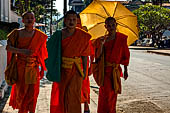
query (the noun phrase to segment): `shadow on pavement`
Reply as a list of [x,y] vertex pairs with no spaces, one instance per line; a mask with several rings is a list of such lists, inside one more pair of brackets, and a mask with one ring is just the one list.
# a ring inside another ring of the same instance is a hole
[[95,86],[90,86],[90,87],[98,96],[99,92],[99,87]]
[[95,86],[89,86],[92,88],[99,89],[99,87]]
[[11,87],[8,87],[7,91],[5,92],[4,97],[3,99],[0,99],[0,113],[2,113],[3,110],[10,95],[11,89]]
[[44,77],[41,81],[40,79],[40,87],[45,87],[46,84],[52,84],[52,82],[45,78]]

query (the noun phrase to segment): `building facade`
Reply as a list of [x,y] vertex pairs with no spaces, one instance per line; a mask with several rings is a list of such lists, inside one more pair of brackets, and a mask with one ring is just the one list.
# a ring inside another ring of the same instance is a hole
[[70,8],[69,9],[76,11],[78,13],[80,13],[85,7],[85,3],[81,0],[69,0],[69,6]]
[[9,16],[10,8],[10,0],[0,0],[0,14],[1,18],[0,16],[0,21],[9,22],[10,22],[10,14]]
[[0,0],[0,21],[5,22],[9,22],[7,23],[14,22],[19,22],[20,24],[21,18],[21,17],[16,14],[16,13],[11,10],[11,2],[14,0]]

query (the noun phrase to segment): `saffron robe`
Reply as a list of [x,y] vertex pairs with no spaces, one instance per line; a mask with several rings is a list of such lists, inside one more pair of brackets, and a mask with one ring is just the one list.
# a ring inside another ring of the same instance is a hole
[[[89,70],[90,66],[89,68],[89,63],[91,63],[89,60],[89,58],[87,58],[87,65],[86,70],[87,68],[86,72],[86,76],[84,80],[83,79],[81,94],[81,102],[83,103],[87,102],[90,103],[90,84],[89,77],[88,77],[90,73],[89,74]],[[77,19],[77,23],[76,27],[80,28],[81,30],[82,28],[81,19],[79,18]],[[90,55],[91,57],[94,53],[93,54],[93,49],[91,44],[91,40],[90,42],[91,51],[91,55]]]
[[[105,42],[104,47],[104,64],[106,64],[106,62],[118,64],[121,64],[127,66],[129,63],[130,54],[129,51],[127,44],[127,36],[121,33],[118,32],[117,31],[115,40],[111,40],[107,42]],[[99,91],[98,108],[98,113],[116,113],[116,109],[117,93],[116,94],[114,90],[113,75],[113,67],[111,66],[105,66],[104,69],[104,84],[102,87],[101,85]],[[101,46],[101,40],[100,38],[95,41],[94,41],[93,45],[95,48],[95,50],[100,48]],[[121,73],[121,68],[119,65],[119,69]],[[96,54],[95,54],[95,56],[100,56]],[[95,53],[99,53],[101,52],[97,52]],[[100,63],[100,60],[99,61]]]
[[89,58],[87,58],[87,66],[86,70],[87,68],[86,75],[86,76],[84,80],[83,80],[81,92],[81,102],[83,103],[87,102],[90,103],[90,83],[89,79],[88,75],[89,77],[88,73],[89,69],[88,71],[89,65]]
[[91,68],[91,64],[93,60],[94,56],[94,51],[91,41],[89,42],[90,44],[91,54],[92,55],[88,56],[87,61],[86,76],[84,80],[83,81],[81,93],[81,99],[82,103],[87,102],[90,104],[90,82],[89,77],[92,73]]
[[[37,29],[33,29],[35,30],[33,37],[23,37],[25,38],[19,37],[17,41],[18,41],[17,48],[33,50],[34,52],[32,56],[28,56],[21,54],[17,54],[17,62],[18,78],[17,83],[12,86],[9,105],[13,107],[13,109],[19,109],[20,111],[35,112],[35,110],[37,99],[39,92],[39,84],[40,78],[42,78],[44,73],[43,73],[46,69],[44,60],[48,57],[48,55],[46,47],[46,43],[47,35]],[[27,73],[25,73],[26,69],[26,65],[28,64],[28,59],[33,59],[31,58],[36,59],[33,63],[37,64],[36,66],[31,69],[35,69],[35,74],[34,76],[31,72],[30,75],[30,77],[32,77],[36,79],[36,83],[32,84],[27,84],[26,82],[28,78],[30,82],[31,80],[29,77]],[[12,44],[13,45],[15,41],[15,36],[19,36],[19,30],[15,29],[8,35],[8,39]],[[11,54],[9,51],[8,54],[8,64],[10,61]],[[39,70],[39,66],[41,66],[41,73]]]
[[[81,89],[83,77],[81,75],[78,69],[74,63],[72,66],[72,68],[65,68],[61,67],[61,78],[60,82],[53,82],[51,96],[50,112],[53,113],[81,113]],[[78,28],[76,28],[74,33],[73,35],[62,40],[62,44],[61,42],[62,48],[62,57],[71,58],[75,59],[73,58],[77,57],[79,58],[82,56],[89,56],[91,52],[90,51],[89,41],[91,37],[91,35]],[[54,37],[57,38],[61,38],[60,34],[58,37]],[[52,45],[55,46],[57,45]]]

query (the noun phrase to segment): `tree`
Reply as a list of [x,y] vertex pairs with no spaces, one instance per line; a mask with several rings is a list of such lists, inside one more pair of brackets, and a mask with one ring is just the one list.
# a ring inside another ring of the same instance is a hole
[[[16,9],[15,9],[18,14],[21,15],[22,15],[22,13],[26,11],[31,10],[35,13],[36,22],[42,22],[44,17],[45,18],[47,17],[43,16],[48,13],[49,9],[51,6],[51,0],[17,0],[15,1],[16,7]],[[55,13],[59,11],[55,10],[53,12]]]
[[8,32],[4,30],[0,29],[0,40],[6,40],[6,39]]
[[[165,8],[163,7],[152,5],[145,5],[143,6],[142,6],[138,9],[133,11],[134,14],[137,15],[139,27],[140,29],[140,36],[145,35],[151,36],[150,37],[154,40],[152,41],[156,41],[158,42],[162,36],[162,33],[166,30],[169,25],[170,27],[170,9]],[[157,39],[155,38],[158,37]]]

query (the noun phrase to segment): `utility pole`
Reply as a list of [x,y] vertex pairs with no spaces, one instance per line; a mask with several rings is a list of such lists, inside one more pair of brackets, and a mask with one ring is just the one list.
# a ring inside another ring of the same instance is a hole
[[64,16],[67,10],[67,0],[64,0],[64,8],[63,11],[64,9],[63,14]]
[[47,15],[45,13],[44,17],[45,25],[45,33],[47,33],[47,30],[46,25],[47,27],[46,19]]
[[[64,4],[63,15],[65,15],[67,11],[67,0],[64,0]],[[65,28],[65,24],[63,22],[64,26]]]
[[162,6],[163,0],[152,0],[153,5],[158,5]]
[[163,0],[160,0],[160,6],[162,6],[163,2]]
[[30,2],[32,1],[29,0],[28,3],[28,11],[32,10],[31,9]]
[[51,0],[51,13],[50,26],[50,37],[52,34],[52,20],[53,12],[52,14],[53,8],[53,0]]

